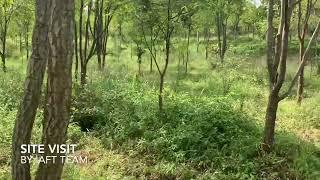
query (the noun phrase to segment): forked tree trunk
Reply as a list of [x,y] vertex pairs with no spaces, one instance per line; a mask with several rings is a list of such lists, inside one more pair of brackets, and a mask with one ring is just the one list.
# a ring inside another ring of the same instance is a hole
[[36,180],[60,180],[64,163],[60,157],[66,155],[50,151],[48,146],[65,144],[67,136],[67,128],[69,123],[72,85],[72,59],[73,55],[74,19],[74,0],[53,0],[52,5],[49,10],[52,14],[49,29],[49,48],[48,67],[47,71],[48,75],[46,99],[46,104],[44,114],[43,128],[42,143],[45,147],[45,151],[44,156],[56,156],[56,162],[50,161],[46,163],[40,163],[36,176]]
[[24,92],[16,118],[13,135],[12,142],[12,160],[11,164],[12,168],[12,180],[31,180],[30,171],[30,164],[27,162],[21,165],[21,156],[24,155],[25,156],[29,154],[21,154],[21,150],[20,148],[22,144],[30,144],[31,134],[37,109],[38,107],[41,94],[41,89],[43,81],[46,65],[47,64],[48,50],[47,44],[48,38],[48,23],[51,11],[48,10],[50,4],[48,1],[38,0],[36,2],[36,14],[35,25],[33,33],[32,48],[32,52],[31,57],[28,64],[27,71],[26,79],[24,85]]
[[275,128],[277,115],[278,105],[281,99],[279,97],[279,93],[284,82],[285,78],[286,70],[286,66],[288,47],[288,38],[290,18],[290,12],[288,0],[282,0],[281,5],[281,19],[278,30],[277,39],[275,46],[275,54],[273,57],[273,46],[274,42],[273,35],[273,20],[274,14],[273,10],[274,4],[274,0],[270,0],[268,10],[268,23],[267,46],[268,44],[267,53],[267,58],[268,70],[270,78],[269,80],[270,88],[270,94],[268,98],[268,102],[265,119],[265,126],[263,140],[261,147],[263,151],[268,153],[272,150],[274,143]]

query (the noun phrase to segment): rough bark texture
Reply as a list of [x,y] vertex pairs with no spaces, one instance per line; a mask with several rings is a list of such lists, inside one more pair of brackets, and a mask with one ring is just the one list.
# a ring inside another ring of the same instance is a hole
[[44,114],[43,129],[42,142],[45,146],[45,151],[44,156],[57,156],[56,162],[50,161],[46,164],[40,163],[36,176],[37,180],[60,180],[64,164],[60,158],[61,154],[51,153],[48,148],[48,145],[60,144],[64,144],[66,140],[67,129],[70,116],[70,109],[72,81],[72,65],[74,28],[74,0],[52,0],[52,4],[49,10],[52,13],[48,36],[49,42],[49,48],[48,67],[47,71],[48,75],[47,85],[46,104]]
[[279,100],[277,94],[273,92],[271,92],[269,96],[269,99],[267,107],[266,115],[265,119],[266,117],[265,125],[263,142],[264,142],[262,147],[264,151],[269,152],[270,152],[272,146],[274,142],[275,128],[275,124],[277,116],[277,112]]
[[48,53],[47,42],[48,26],[49,16],[50,12],[47,9],[49,5],[49,1],[37,0],[36,3],[36,18],[35,25],[33,33],[32,48],[32,52],[31,57],[28,64],[27,71],[26,79],[24,85],[24,93],[17,115],[13,134],[12,153],[12,179],[17,180],[30,180],[30,167],[29,163],[21,164],[20,161],[21,155],[21,150],[20,148],[22,144],[30,144],[31,133],[33,125],[41,94],[41,87],[43,82],[44,74],[47,62]]

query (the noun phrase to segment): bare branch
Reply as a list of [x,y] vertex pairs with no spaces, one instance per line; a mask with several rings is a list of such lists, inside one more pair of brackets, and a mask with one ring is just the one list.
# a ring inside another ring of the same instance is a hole
[[310,49],[311,51],[311,47],[315,41],[317,37],[320,30],[320,20],[317,25],[316,29],[313,34],[306,49],[304,53],[303,58],[299,65],[298,69],[294,76],[293,80],[292,80],[290,85],[287,91],[282,95],[280,97],[281,100],[285,99],[290,93],[293,87],[294,87],[297,80],[299,76],[299,75],[304,67],[307,61],[307,54],[308,56]]

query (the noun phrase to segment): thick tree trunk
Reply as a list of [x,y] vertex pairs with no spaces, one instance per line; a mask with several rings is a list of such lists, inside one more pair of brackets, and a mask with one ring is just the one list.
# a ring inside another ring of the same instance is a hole
[[263,141],[262,147],[265,152],[269,152],[273,149],[272,148],[274,142],[275,126],[275,124],[277,116],[277,112],[279,100],[277,94],[273,92],[271,92],[269,96],[269,99],[266,112],[265,121],[265,125]]
[[47,145],[58,145],[65,144],[67,136],[67,128],[69,123],[72,85],[72,66],[74,31],[73,33],[74,25],[74,0],[52,0],[53,2],[49,10],[52,14],[49,32],[49,46],[48,69],[47,71],[48,75],[46,103],[44,114],[43,129],[42,142],[45,146],[45,151],[44,156],[57,156],[56,162],[50,161],[45,164],[40,162],[36,177],[37,180],[60,180],[64,163],[62,160],[60,153],[51,153]]
[[51,11],[47,10],[49,6],[49,1],[37,0],[36,3],[36,18],[35,25],[33,33],[32,48],[33,48],[30,61],[28,63],[26,79],[24,85],[24,94],[21,102],[18,111],[15,123],[13,135],[12,152],[12,179],[17,180],[27,180],[31,179],[30,174],[30,165],[28,162],[21,165],[21,155],[29,155],[27,154],[21,154],[21,150],[20,148],[22,144],[30,144],[31,133],[36,113],[38,107],[41,94],[41,87],[43,82],[44,74],[47,62],[48,54],[48,48],[47,44],[48,40],[48,23]]

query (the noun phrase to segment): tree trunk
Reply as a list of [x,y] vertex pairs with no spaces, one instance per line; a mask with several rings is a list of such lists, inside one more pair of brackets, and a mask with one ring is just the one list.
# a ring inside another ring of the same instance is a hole
[[164,75],[161,74],[160,76],[160,80],[159,93],[158,98],[160,99],[158,100],[159,106],[159,111],[160,113],[163,112],[163,95],[164,81]]
[[24,92],[16,118],[13,134],[12,143],[12,160],[11,164],[12,168],[12,179],[17,180],[31,180],[30,171],[30,163],[21,164],[21,156],[30,154],[21,154],[21,150],[20,148],[22,144],[30,144],[31,133],[36,113],[38,107],[41,94],[41,87],[43,82],[44,74],[47,62],[48,54],[48,44],[47,46],[48,38],[48,23],[51,11],[47,10],[49,7],[50,2],[41,0],[36,0],[36,17],[34,29],[33,34],[32,47],[33,49],[29,63],[28,63],[26,79],[24,85]]
[[87,79],[87,70],[86,65],[85,65],[81,63],[81,72],[80,77],[81,75],[80,80],[80,82],[83,87],[87,82],[86,77]]
[[45,151],[44,156],[57,156],[56,162],[50,161],[45,164],[40,162],[36,176],[36,180],[60,180],[64,163],[61,157],[65,154],[55,153],[51,153],[47,145],[58,145],[65,144],[67,136],[67,128],[69,123],[72,85],[72,65],[74,33],[73,31],[74,27],[74,0],[53,0],[52,5],[48,11],[53,12],[49,28],[49,48],[48,67],[47,71],[48,75],[47,87],[46,104],[44,114],[43,129],[42,142],[45,147]]
[[29,32],[29,23],[26,27],[26,31],[27,31],[25,36],[26,50],[26,60],[30,59],[29,58],[29,34],[28,36]]
[[188,67],[190,52],[189,51],[190,41],[191,27],[191,26],[190,24],[188,28],[187,39],[187,55],[185,65],[185,74],[189,73],[188,72]]
[[206,60],[208,60],[209,55],[208,51],[209,52],[210,37],[210,29],[208,29],[206,33],[206,45],[205,52]]
[[19,51],[21,55],[22,52],[22,34],[20,31],[19,36]]
[[108,28],[110,27],[107,27],[106,34],[104,38],[105,38],[103,45],[103,50],[102,63],[102,67],[104,70],[106,65],[107,51],[107,47],[109,35],[109,31]]
[[197,31],[197,55],[199,52],[200,40],[199,31]]
[[2,37],[2,55],[1,53],[2,66],[3,72],[6,72],[6,48],[7,32],[8,24],[6,18],[4,18],[4,27]]
[[[299,75],[298,81],[297,96],[297,103],[300,105],[302,101],[303,97],[304,85],[304,66]],[[300,64],[303,60],[304,50],[304,40],[300,41],[300,55],[299,60],[300,58],[299,62]]]
[[277,117],[277,113],[278,105],[279,101],[276,93],[271,92],[269,96],[269,99],[266,112],[265,121],[265,125],[263,141],[262,147],[265,152],[269,152],[273,149],[272,148],[274,142],[275,126],[276,119]]
[[74,43],[75,41],[74,45],[75,59],[76,60],[75,62],[75,66],[74,75],[76,81],[78,78],[78,72],[79,58],[78,43],[78,39],[77,24],[75,20],[74,22]]

